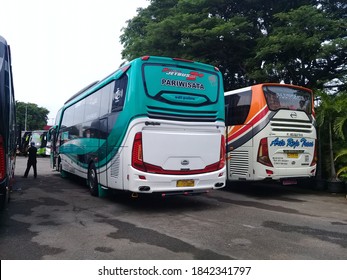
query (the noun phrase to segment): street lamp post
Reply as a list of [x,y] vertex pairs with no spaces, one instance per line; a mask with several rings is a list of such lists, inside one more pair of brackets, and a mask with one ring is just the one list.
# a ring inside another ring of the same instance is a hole
[[26,103],[25,117],[25,131],[27,131],[27,105]]

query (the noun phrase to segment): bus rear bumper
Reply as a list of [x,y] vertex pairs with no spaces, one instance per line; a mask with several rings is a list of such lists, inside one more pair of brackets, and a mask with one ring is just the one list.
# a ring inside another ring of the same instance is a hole
[[315,177],[316,170],[316,166],[306,168],[302,169],[278,168],[274,169],[270,167],[269,168],[265,168],[263,172],[254,175],[254,180],[263,180],[270,179],[274,180],[293,179],[302,179],[311,178]]
[[225,186],[226,175],[225,168],[217,171],[203,174],[185,175],[169,175],[157,174],[142,172],[130,167],[128,178],[128,191],[139,193],[158,193],[170,195],[171,194],[194,194],[222,188]]

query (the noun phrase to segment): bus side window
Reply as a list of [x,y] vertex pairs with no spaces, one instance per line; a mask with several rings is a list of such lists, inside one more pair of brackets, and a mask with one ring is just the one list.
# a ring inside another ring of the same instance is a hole
[[113,81],[101,89],[100,104],[100,110],[99,117],[102,117],[110,113],[111,105],[110,98],[111,100],[111,91],[113,94],[114,85],[114,81]]
[[123,74],[119,79],[115,81],[115,85],[112,98],[112,112],[122,110],[123,108],[125,97],[128,82],[128,78],[126,74]]
[[85,99],[84,122],[87,122],[95,119],[99,117],[100,101],[101,97],[100,99],[101,94],[97,91],[90,95]]
[[246,92],[241,92],[237,94],[226,96],[226,105],[228,105],[226,122],[227,120],[227,126],[236,125],[243,125],[245,122],[249,113],[251,101],[252,93],[251,91],[244,91]]
[[61,125],[62,128],[66,128],[71,126],[72,124],[73,126],[74,109],[74,107],[72,106],[68,108],[67,108],[64,113]]

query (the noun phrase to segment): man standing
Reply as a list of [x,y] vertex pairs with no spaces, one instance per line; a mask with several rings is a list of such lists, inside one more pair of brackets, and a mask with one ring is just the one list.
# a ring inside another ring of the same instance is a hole
[[38,177],[37,176],[37,149],[35,146],[35,142],[31,142],[28,151],[28,156],[27,167],[24,176],[24,178],[27,178],[29,171],[31,167],[32,166],[33,166],[34,174],[34,178]]

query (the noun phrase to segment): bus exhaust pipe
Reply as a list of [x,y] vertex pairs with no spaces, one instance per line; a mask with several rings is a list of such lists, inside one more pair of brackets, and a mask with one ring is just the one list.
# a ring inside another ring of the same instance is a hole
[[138,198],[139,197],[138,193],[132,193],[131,196],[131,198]]
[[139,189],[139,191],[147,192],[150,191],[150,187],[148,186],[140,186]]

